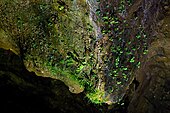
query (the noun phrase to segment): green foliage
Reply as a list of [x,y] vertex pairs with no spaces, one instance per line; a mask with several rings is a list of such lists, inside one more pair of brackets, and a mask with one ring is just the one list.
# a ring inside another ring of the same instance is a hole
[[[112,45],[110,46],[110,50],[112,54],[112,58],[108,57],[108,61],[107,62],[109,66],[108,69],[110,70],[108,75],[112,78],[115,83],[109,92],[113,93],[112,90],[118,90],[117,88],[122,85],[130,79],[132,75],[130,73],[132,69],[139,68],[141,63],[140,64],[140,59],[143,55],[141,54],[147,54],[147,50],[146,50],[148,41],[147,36],[144,29],[140,24],[135,26],[135,30],[133,27],[130,22],[127,22],[126,17],[128,6],[132,5],[134,1],[132,0],[120,0],[118,1],[110,1],[110,3],[104,6],[103,7],[104,2],[99,3],[99,7],[96,11],[96,15],[101,18],[99,18],[101,31],[103,35],[108,36],[109,36],[109,41],[111,41]],[[136,18],[135,16],[134,20],[136,23],[140,23],[137,16]],[[112,5],[109,4],[114,4],[114,9]],[[140,52],[144,51],[143,52],[143,53]],[[91,99],[94,100],[96,99]]]

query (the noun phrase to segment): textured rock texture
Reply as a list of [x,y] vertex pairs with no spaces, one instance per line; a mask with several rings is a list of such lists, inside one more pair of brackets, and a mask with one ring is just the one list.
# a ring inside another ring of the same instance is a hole
[[[13,1],[9,0],[1,0],[0,3],[0,47],[11,50],[6,53],[12,55],[11,51],[20,56],[21,60],[29,71],[35,72],[37,76],[49,77],[63,81],[69,88],[72,93],[79,93],[84,91],[87,97],[94,103],[105,103],[109,104],[119,103],[123,105],[124,98],[130,102],[128,109],[129,113],[139,111],[142,109],[141,113],[154,111],[151,107],[155,108],[154,102],[160,100],[159,96],[169,94],[168,84],[169,56],[169,8],[170,0],[102,0],[98,1],[94,0],[75,0],[71,1],[67,0],[17,0]],[[134,90],[132,85],[136,85]],[[166,91],[162,90],[165,86]],[[162,106],[166,103],[160,103]],[[160,94],[156,92],[163,92]],[[161,72],[157,75],[158,71]],[[154,99],[149,98],[154,97]]]
[[[150,24],[151,31],[150,32],[151,36],[155,39],[151,44],[149,47],[148,55],[143,59],[142,65],[140,69],[136,71],[135,75],[140,84],[137,90],[135,91],[128,108],[128,113],[137,113],[135,112],[142,113],[169,113],[170,111],[169,106],[170,108],[170,89],[169,85],[170,75],[170,26],[170,1],[158,0],[159,1],[142,2],[141,5],[145,6],[150,4],[147,9],[147,13],[148,13],[153,16],[149,17],[148,18],[148,23],[145,25],[149,26],[149,21],[153,22],[153,24]],[[155,6],[157,10],[153,10]]]
[[0,49],[0,103],[0,108],[1,108],[0,112],[3,113],[17,112],[18,113],[72,113],[92,113],[96,112],[97,113],[102,113],[95,106],[89,103],[88,102],[84,95],[85,94],[74,94],[70,92],[68,87],[62,82],[61,81],[49,78],[45,78],[40,76],[38,76],[33,72],[29,72],[25,67],[20,57],[16,55],[11,51]]
[[67,1],[55,0],[25,0],[18,0],[14,1],[6,0],[1,0],[0,3],[1,7],[0,11],[1,19],[0,27],[1,26],[1,40],[3,48],[10,49],[16,53],[22,56],[25,65],[29,71],[33,71],[38,75],[42,75],[56,79],[58,79],[62,81],[70,87],[70,91],[74,93],[79,93],[83,91],[83,87],[81,87],[78,81],[73,78],[77,76],[75,72],[84,58],[85,47],[89,45],[87,40],[89,38],[90,34],[87,29],[91,29],[90,26],[88,13],[88,9],[85,1],[73,1],[65,0]]

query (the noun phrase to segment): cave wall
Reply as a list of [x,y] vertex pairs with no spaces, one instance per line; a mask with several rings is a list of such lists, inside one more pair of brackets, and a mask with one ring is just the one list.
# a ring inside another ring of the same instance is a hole
[[[169,0],[148,0],[120,1],[102,0],[98,3],[88,0],[87,3],[83,0],[79,1],[74,0],[72,1],[67,0],[63,1],[29,0],[28,1],[20,0],[13,1],[7,0],[1,0],[0,3],[1,7],[0,12],[0,21],[1,31],[0,35],[1,43],[0,47],[7,49],[9,49],[20,56],[28,70],[35,72],[37,76],[49,77],[63,81],[69,88],[72,93],[79,93],[84,90],[93,103],[104,103],[111,104],[120,102],[127,93],[128,95],[128,90],[132,90],[132,94],[129,98],[130,103],[129,108],[129,112],[137,111],[141,108],[143,112],[148,111],[153,107],[148,107],[149,105],[155,107],[153,104],[145,104],[149,102],[154,104],[148,98],[154,97],[154,95],[148,96],[149,94],[161,91],[163,90],[149,91],[154,87],[165,86],[165,90],[169,79],[168,76],[169,48]],[[129,88],[135,77],[139,83],[138,89]],[[167,68],[163,71],[168,72],[162,77],[158,77],[156,70]],[[155,101],[159,101],[158,97],[165,94],[157,94]],[[156,83],[157,79],[161,79],[162,83],[158,84]],[[144,91],[148,97],[144,96],[143,91]],[[167,89],[164,93],[169,93]],[[138,97],[141,101],[137,101]],[[94,6],[90,4],[95,4],[95,8]],[[153,69],[157,67],[159,69]],[[146,97],[147,99],[142,99]]]
[[[170,97],[169,94],[170,90],[169,86],[170,70],[170,55],[169,51],[170,43],[170,20],[170,12],[169,7],[170,1],[163,0],[157,1],[146,1],[141,2],[141,6],[145,6],[150,4],[150,8],[148,5],[147,11],[149,18],[148,16],[148,21],[145,22],[146,26],[150,26],[149,32],[150,36],[154,38],[154,41],[152,41],[149,47],[147,56],[143,59],[141,67],[139,70],[136,70],[135,75],[137,80],[140,84],[136,91],[135,91],[133,96],[128,107],[128,112],[131,113],[137,113],[135,112],[142,113],[166,113],[170,112],[169,105],[170,107],[169,102]],[[150,22],[152,23],[154,24],[150,24]]]

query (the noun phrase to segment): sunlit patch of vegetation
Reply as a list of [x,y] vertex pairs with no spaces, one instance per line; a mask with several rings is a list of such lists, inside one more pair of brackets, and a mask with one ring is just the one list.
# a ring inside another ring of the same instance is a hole
[[87,96],[87,98],[89,98],[91,102],[97,104],[101,104],[106,102],[106,99],[102,97],[104,97],[104,92],[99,90],[94,90],[94,91],[89,93],[85,96]]

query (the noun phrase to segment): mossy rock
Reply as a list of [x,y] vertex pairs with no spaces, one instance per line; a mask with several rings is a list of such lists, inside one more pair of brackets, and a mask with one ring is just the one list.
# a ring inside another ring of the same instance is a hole
[[62,81],[70,87],[70,91],[74,93],[79,93],[83,91],[83,87],[76,79],[76,74],[75,72],[84,58],[85,46],[84,41],[89,39],[90,33],[87,32],[88,26],[90,25],[90,21],[88,15],[88,9],[87,4],[83,1],[73,1],[67,0],[61,1],[53,0],[55,1],[37,0],[31,0],[27,1],[23,0],[17,0],[13,1],[7,0],[2,0],[0,3],[1,7],[0,12],[0,25],[2,29],[0,37],[4,44],[1,44],[3,48],[9,49],[13,51],[22,57],[25,65],[29,71],[34,71],[38,75],[47,77],[51,77]]

